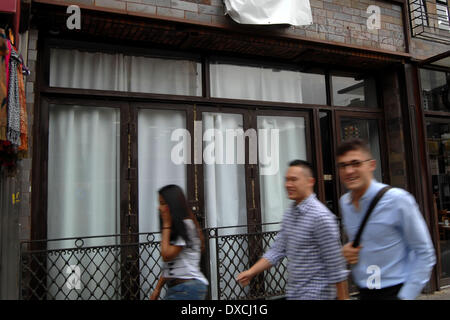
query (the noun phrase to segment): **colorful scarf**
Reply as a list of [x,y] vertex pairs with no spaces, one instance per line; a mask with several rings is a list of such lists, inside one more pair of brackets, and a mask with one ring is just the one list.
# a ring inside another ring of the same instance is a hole
[[6,75],[6,57],[8,53],[7,43],[5,33],[3,29],[0,29],[0,141],[6,140],[7,122],[7,96]]
[[28,148],[28,141],[27,132],[28,124],[27,119],[26,100],[24,82],[23,71],[21,63],[19,66],[18,73],[19,96],[20,102],[20,138],[21,144],[18,149],[18,151],[26,151]]
[[20,138],[21,129],[20,131],[20,92],[19,85],[18,72],[20,64],[19,56],[13,47],[11,47],[11,54],[9,70],[9,76],[8,99],[8,116],[7,139],[14,145],[19,147],[21,143]]

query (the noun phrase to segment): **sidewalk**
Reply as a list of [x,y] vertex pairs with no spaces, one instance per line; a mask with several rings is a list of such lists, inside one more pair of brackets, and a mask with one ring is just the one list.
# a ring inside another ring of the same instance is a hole
[[432,294],[423,294],[418,297],[417,300],[450,300],[450,287],[445,287],[447,288],[440,290],[442,291],[437,291]]

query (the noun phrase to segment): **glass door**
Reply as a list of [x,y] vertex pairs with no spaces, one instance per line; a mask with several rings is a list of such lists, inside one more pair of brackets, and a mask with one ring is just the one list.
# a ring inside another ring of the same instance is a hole
[[[301,160],[310,161],[310,147],[309,115],[305,112],[259,111],[256,115],[256,126],[258,133],[258,180],[257,188],[259,197],[260,219],[261,223],[270,223],[281,222],[284,213],[291,202],[287,197],[285,189],[285,175],[290,162],[297,159]],[[270,226],[266,226],[263,231],[270,231],[274,228]],[[274,226],[276,230],[280,226]]]
[[382,116],[369,114],[339,111],[336,112],[337,130],[338,135],[337,138],[338,144],[346,140],[354,138],[359,138],[365,140],[368,144],[372,154],[376,162],[376,169],[374,173],[374,178],[380,182],[386,182],[385,176],[386,158],[382,157],[382,138],[384,133],[382,130]]
[[245,234],[247,234],[247,225],[251,222],[247,212],[251,212],[251,195],[249,191],[247,163],[249,152],[245,141],[253,141],[255,134],[254,130],[248,130],[248,111],[236,109],[213,108],[199,107],[196,114],[194,145],[194,156],[195,162],[198,166],[199,178],[199,189],[201,209],[204,222],[206,228],[217,228],[207,244],[209,257],[208,265],[210,280],[211,298],[216,299],[233,294],[239,286],[235,280],[236,275],[248,266],[248,256],[249,244]]
[[439,236],[439,241],[440,259],[440,264],[437,269],[440,270],[440,278],[446,282],[450,282],[450,190],[450,119],[431,119],[426,121],[427,139],[427,145],[429,164],[431,175],[432,188],[434,204],[437,212]]

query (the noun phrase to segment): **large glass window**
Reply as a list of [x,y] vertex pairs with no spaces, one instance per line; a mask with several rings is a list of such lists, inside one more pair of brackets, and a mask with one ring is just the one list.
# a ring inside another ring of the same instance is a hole
[[438,213],[438,225],[440,241],[441,267],[441,277],[446,278],[450,277],[450,122],[434,121],[427,121],[427,143],[432,179],[433,192],[435,203]]
[[[174,184],[181,187],[187,196],[187,172],[185,164],[172,159],[172,151],[179,142],[173,140],[173,133],[177,130],[182,130],[186,128],[186,112],[177,110],[138,109],[138,169],[139,203],[139,233],[160,232],[160,223],[158,190],[167,184]],[[146,292],[151,292],[154,284],[158,281],[161,270],[161,265],[154,262],[160,260],[160,253],[145,245],[140,247],[140,271],[141,299],[147,299]],[[189,149],[187,137],[183,137],[182,143],[185,153]],[[140,235],[140,243],[148,242],[147,235]],[[160,240],[158,234],[156,240]]]
[[360,107],[367,107],[376,108],[378,107],[376,90],[376,83],[374,78],[370,77],[362,79],[351,77],[333,75],[331,78],[332,82],[332,105],[337,106]]
[[[238,142],[244,138],[243,125],[243,116],[239,114],[204,112],[202,116],[203,138],[203,162],[205,201],[205,214],[207,227],[221,227],[247,225],[247,207],[245,165],[242,161],[237,161],[244,150],[244,144]],[[224,248],[217,253],[216,248],[217,239],[210,239],[210,261],[212,298],[217,300],[217,278],[217,255],[221,261],[229,259],[229,270],[223,270],[223,265],[219,270],[223,281],[230,282],[235,281],[234,277],[240,271],[236,266],[249,263],[246,254],[238,258],[244,261],[227,258],[227,250],[246,253],[248,249],[248,241],[244,236],[238,245],[234,243],[230,244],[228,248]],[[221,234],[231,234],[242,233],[243,228],[228,228],[220,230]],[[234,155],[233,159],[227,157],[231,151]],[[230,289],[227,288],[225,294],[230,295]]]
[[[119,234],[120,230],[119,212],[120,204],[120,113],[117,109],[109,108],[72,105],[49,105],[48,189],[47,238],[52,239]],[[119,258],[112,254],[99,253],[94,250],[81,253],[70,251],[55,251],[47,256],[47,292],[49,296],[58,299],[87,299],[91,297],[98,299],[117,299],[120,292]],[[83,285],[79,291],[68,288],[64,272],[72,265],[83,267],[80,280]],[[115,245],[118,238],[110,238],[84,238],[84,246]],[[68,245],[73,245],[73,240],[69,242],[61,240],[48,243],[48,250],[64,248]]]
[[271,116],[257,116],[259,153],[261,208],[262,222],[267,223],[280,222],[285,211],[292,201],[288,199],[285,189],[285,176],[289,162],[296,159],[307,160],[306,130],[305,117]]
[[49,83],[51,87],[56,87],[118,91],[182,95],[201,96],[201,65],[198,61],[189,60],[147,57],[126,55],[121,53],[109,54],[111,53],[92,52],[64,49],[50,49],[50,76]]
[[449,112],[450,110],[449,84],[450,80],[450,74],[445,74],[447,73],[439,71],[424,69],[420,69],[420,76],[422,91],[423,102],[423,106],[424,110],[435,111],[442,111]]
[[241,99],[282,102],[294,103],[317,104],[326,104],[326,97],[325,76],[321,74],[304,73],[296,71],[270,68],[259,66],[250,66],[230,64],[215,62],[210,65],[211,89],[211,96],[221,98]]

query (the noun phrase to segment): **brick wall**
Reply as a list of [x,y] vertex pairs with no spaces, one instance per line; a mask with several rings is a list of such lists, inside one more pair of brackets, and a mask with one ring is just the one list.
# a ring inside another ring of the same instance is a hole
[[[371,0],[310,0],[313,16],[313,25],[297,27],[287,26],[278,33],[282,36],[293,37],[299,37],[307,39],[325,40],[343,44],[354,45],[399,52],[405,52],[401,7],[386,2]],[[36,0],[42,2],[48,2],[66,4],[76,4],[82,8],[94,8],[100,10],[119,12],[128,14],[186,21],[220,27],[237,25],[229,17],[224,15],[225,10],[223,0]],[[370,14],[365,12],[370,5],[376,5],[380,7],[381,13],[381,30],[367,30],[367,20]]]

